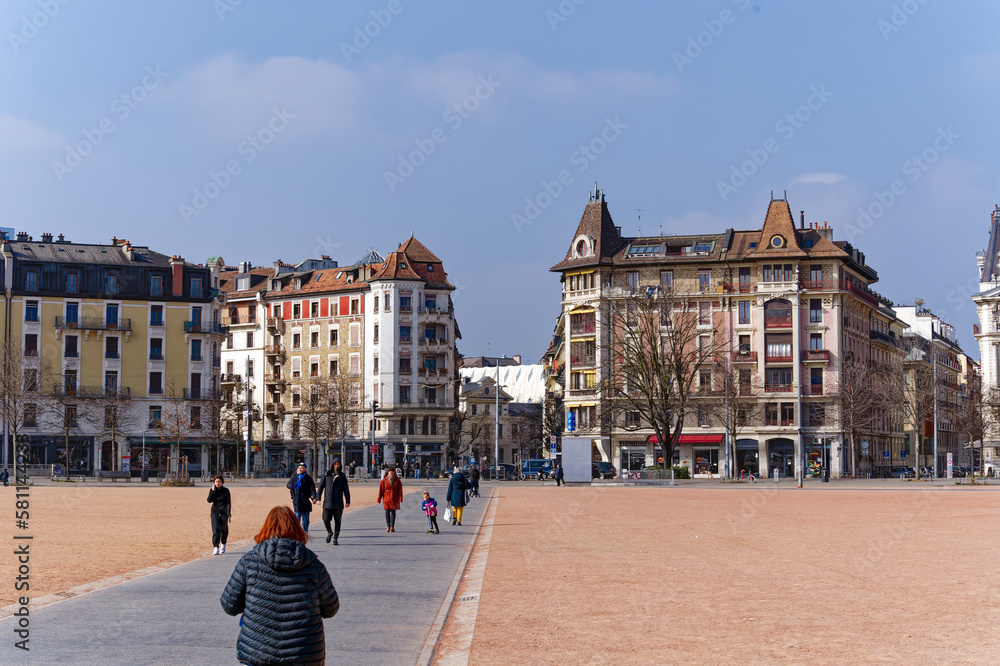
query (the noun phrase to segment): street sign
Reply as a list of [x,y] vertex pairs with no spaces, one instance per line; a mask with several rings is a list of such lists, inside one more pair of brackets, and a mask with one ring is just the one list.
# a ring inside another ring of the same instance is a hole
[[886,452],[883,452],[883,457],[884,459],[888,459],[890,458],[890,454],[888,451],[884,451]]
[[901,459],[905,459],[906,457],[906,451],[901,451],[900,455]]
[[556,444],[557,440],[556,436],[552,435],[549,439],[550,439],[550,445],[554,445],[553,446]]

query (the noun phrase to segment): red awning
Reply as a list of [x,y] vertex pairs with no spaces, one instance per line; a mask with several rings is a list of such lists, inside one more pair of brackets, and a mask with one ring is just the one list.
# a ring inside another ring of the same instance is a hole
[[[697,435],[681,435],[677,444],[685,444],[694,445],[698,444],[709,445],[720,445],[723,438],[723,434],[701,434]],[[658,436],[652,435],[647,438],[647,443],[659,444]]]

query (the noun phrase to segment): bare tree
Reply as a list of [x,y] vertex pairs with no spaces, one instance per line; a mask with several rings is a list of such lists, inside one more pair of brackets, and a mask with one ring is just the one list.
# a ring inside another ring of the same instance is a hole
[[867,361],[846,360],[842,365],[839,381],[834,394],[834,423],[848,438],[848,469],[844,471],[849,475],[857,474],[859,461],[858,444],[863,435],[877,430],[897,415],[903,403],[903,379],[900,364],[877,364]]
[[115,385],[106,385],[101,393],[92,400],[90,407],[84,415],[90,425],[98,436],[107,436],[111,441],[113,446],[117,447],[119,437],[137,429],[141,422],[141,416],[137,411],[131,397],[130,387],[122,387]]
[[532,457],[531,452],[532,450],[543,446],[543,438],[547,439],[544,434],[544,404],[512,403],[508,405],[508,418],[511,429],[511,439],[516,446],[522,462]]
[[483,446],[489,443],[492,436],[494,423],[493,417],[484,413],[471,414],[468,409],[464,412],[459,412],[456,418],[459,430],[460,444],[458,453],[459,457],[467,454],[478,459],[482,456]]
[[318,382],[307,381],[301,384],[302,395],[300,399],[299,418],[301,431],[310,443],[312,468],[319,474],[319,461],[320,441],[325,441],[330,430],[328,420],[330,415],[328,403],[329,395],[328,386]]
[[731,466],[725,470],[725,478],[735,477],[736,442],[746,427],[757,425],[763,418],[767,404],[761,400],[760,389],[756,373],[750,369],[734,367],[727,361],[717,367],[713,376],[709,396],[704,400],[713,419],[722,423],[727,433],[727,456]]
[[967,381],[963,386],[956,400],[948,405],[947,416],[955,430],[963,433],[968,439],[972,461],[970,465],[974,484],[977,459],[982,469],[984,439],[994,430],[998,423],[997,418],[1000,412],[1000,392],[995,387],[987,390],[985,396],[982,391],[982,383],[980,375],[974,372],[970,374]]
[[[42,386],[47,381],[45,369],[48,367],[44,360],[38,359],[38,349],[26,350],[22,347],[20,338],[9,338],[0,345],[0,418],[7,427],[8,433],[15,443],[23,428],[36,425],[38,421]],[[5,441],[2,446],[8,446]]]
[[604,321],[606,342],[597,346],[601,353],[600,378],[595,388],[604,398],[604,412],[600,416],[601,422],[608,422],[616,412],[630,411],[643,423],[649,424],[661,446],[665,465],[669,465],[689,413],[694,408],[699,370],[714,365],[717,356],[727,348],[727,342],[722,335],[712,335],[712,328],[698,328],[704,314],[690,307],[686,299],[650,287],[641,292],[610,300]]
[[92,387],[78,387],[76,374],[50,376],[45,393],[45,398],[41,403],[41,412],[46,429],[60,432],[64,443],[64,475],[69,478],[72,459],[70,441],[73,434],[80,432],[83,424],[92,421],[93,405],[90,399],[97,397],[99,389]]
[[325,436],[329,449],[332,442],[340,440],[340,457],[343,463],[346,453],[346,438],[351,428],[352,418],[358,414],[359,406],[354,398],[360,390],[360,384],[357,379],[346,373],[339,373],[330,377],[325,386]]

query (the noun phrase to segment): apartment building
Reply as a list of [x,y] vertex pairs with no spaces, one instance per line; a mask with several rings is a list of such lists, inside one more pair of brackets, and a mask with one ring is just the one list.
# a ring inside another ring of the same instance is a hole
[[[975,335],[980,351],[980,365],[982,396],[984,400],[991,400],[1000,388],[1000,206],[996,206],[990,214],[990,230],[987,247],[976,254],[979,273],[979,292],[971,297],[976,305],[979,324],[975,330]],[[984,440],[984,463],[991,468],[1000,467],[1000,424],[992,424]]]
[[[441,260],[413,236],[385,257],[373,250],[352,266],[340,267],[326,257],[286,269],[278,264],[260,293],[263,300],[263,448],[259,465],[270,470],[288,469],[300,459],[322,467],[334,456],[361,464],[385,458],[387,450],[399,461],[409,454],[410,462],[441,468],[457,403],[456,341],[460,336],[450,296],[455,287],[448,282]],[[240,356],[239,339],[233,355]],[[320,415],[317,404],[326,404]]]
[[[222,336],[219,308],[219,258],[199,266],[114,237],[109,244],[76,243],[44,233],[39,241],[21,232],[12,240],[4,240],[0,248],[4,260],[3,286],[7,293],[2,314],[4,336],[22,351],[26,399],[16,435],[27,438],[32,465],[68,464],[71,473],[89,475],[99,471],[139,471],[144,452],[148,469],[154,473],[170,469],[170,458],[188,457],[190,473],[197,474],[208,462],[198,400],[218,389]],[[14,429],[7,423],[5,462],[12,460],[11,437]],[[177,424],[170,442],[163,435],[165,422]]]
[[[553,376],[560,377],[560,393],[565,414],[564,433],[592,437],[594,457],[630,470],[656,464],[687,466],[696,476],[726,473],[726,429],[707,404],[723,372],[733,372],[759,395],[760,416],[747,423],[735,443],[731,474],[747,472],[793,476],[797,470],[830,469],[833,475],[868,473],[877,464],[898,462],[905,445],[901,420],[888,415],[867,426],[861,440],[850,446],[837,404],[845,363],[887,364],[901,362],[905,354],[900,339],[905,326],[887,301],[869,288],[879,278],[860,250],[833,237],[833,228],[825,223],[796,224],[787,200],[772,199],[759,229],[710,231],[677,236],[626,237],[614,223],[603,193],[594,189],[564,259],[550,269],[560,275],[563,289],[561,313],[548,358]],[[622,413],[599,389],[611,360],[610,309],[638,294],[664,294],[697,317],[699,342],[718,350],[709,363],[693,369],[706,402],[695,402],[672,459],[666,461],[649,423],[630,413]]]

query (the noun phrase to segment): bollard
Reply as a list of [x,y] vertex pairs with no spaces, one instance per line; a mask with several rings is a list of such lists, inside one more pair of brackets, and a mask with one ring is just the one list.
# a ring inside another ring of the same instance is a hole
[[776,467],[773,470],[773,482],[775,483],[779,483],[779,471]]

